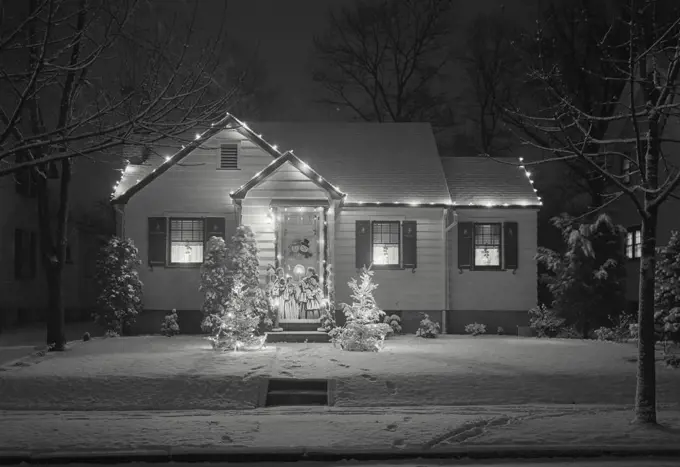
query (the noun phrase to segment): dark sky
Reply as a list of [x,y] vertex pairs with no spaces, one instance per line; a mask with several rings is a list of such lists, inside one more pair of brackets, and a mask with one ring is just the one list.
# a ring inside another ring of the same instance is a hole
[[[355,0],[227,0],[227,31],[230,36],[252,50],[256,49],[270,85],[278,91],[278,97],[264,113],[266,119],[282,121],[290,120],[305,121],[347,119],[349,115],[315,103],[321,90],[311,79],[311,64],[314,34],[323,33],[329,9],[352,5]],[[114,183],[120,176],[120,161],[104,163],[81,160],[75,167],[73,194],[74,204],[85,207],[94,199],[108,199]],[[468,21],[479,13],[490,12],[504,5],[507,18],[526,18],[529,6],[537,0],[474,0],[457,0],[454,26],[460,33],[460,45],[463,40],[463,32]],[[225,0],[199,0],[201,8],[199,23],[204,31],[213,31],[221,16],[214,13],[222,11]],[[450,86],[462,86],[454,78]]]

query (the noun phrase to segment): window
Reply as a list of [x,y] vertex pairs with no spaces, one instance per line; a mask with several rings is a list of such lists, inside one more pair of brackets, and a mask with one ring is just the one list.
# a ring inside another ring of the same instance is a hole
[[227,144],[220,144],[220,155],[219,168],[227,170],[234,170],[238,169],[238,150],[239,146],[238,143],[231,143]]
[[170,263],[181,264],[200,264],[203,262],[204,238],[204,223],[203,219],[188,218],[178,219],[170,218]]
[[474,225],[474,264],[475,268],[501,268],[501,223],[485,224],[478,223]]
[[[15,192],[25,197],[35,197],[37,192],[36,189],[36,180],[31,169],[22,169],[14,174],[15,182]],[[29,160],[29,156],[24,152],[16,154],[14,162],[18,164]]]
[[625,254],[628,259],[637,259],[641,257],[641,226],[635,226],[628,229],[625,244]]
[[622,159],[622,182],[628,185],[631,181],[631,175],[630,177],[631,169],[631,163],[630,158],[626,157]]
[[390,221],[388,222],[373,222],[372,227],[372,261],[374,265],[383,266],[400,266],[400,221]]

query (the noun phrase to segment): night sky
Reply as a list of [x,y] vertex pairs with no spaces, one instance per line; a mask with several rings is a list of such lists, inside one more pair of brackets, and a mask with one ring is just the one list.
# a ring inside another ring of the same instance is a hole
[[[227,34],[251,51],[256,51],[267,79],[267,86],[275,91],[277,98],[268,103],[267,107],[260,109],[262,120],[281,121],[349,120],[352,115],[314,102],[322,93],[322,89],[312,81],[313,36],[323,32],[329,9],[353,5],[353,0],[228,0]],[[117,170],[122,164],[121,160],[105,161],[100,159],[95,162],[90,160],[80,160],[75,168],[72,200],[74,207],[86,208],[98,200],[107,200],[120,174]],[[476,0],[472,2],[459,0],[453,24],[458,38],[453,38],[462,46],[466,24],[479,13],[490,12],[504,5],[506,16],[520,21],[528,17],[535,0]],[[217,30],[216,22],[222,17],[214,12],[222,10],[225,0],[200,0],[199,34]],[[460,88],[463,84],[461,78],[454,75],[450,86]]]

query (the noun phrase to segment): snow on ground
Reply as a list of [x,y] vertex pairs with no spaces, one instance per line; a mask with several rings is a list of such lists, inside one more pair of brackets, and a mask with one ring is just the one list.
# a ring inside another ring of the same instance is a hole
[[[23,366],[7,367],[0,374],[0,409],[124,410],[245,409],[258,406],[267,377],[330,378],[336,381],[332,399],[337,407],[433,405],[561,404],[630,404],[635,396],[635,345],[560,339],[541,339],[495,336],[476,337],[444,335],[434,340],[403,336],[388,340],[381,353],[344,352],[328,344],[274,344],[259,352],[222,353],[213,351],[207,340],[194,336],[162,337],[156,336],[102,339],[76,343],[68,351],[30,359]],[[674,405],[680,404],[680,372],[659,365],[657,377],[659,404]]]
[[0,412],[3,423],[3,435],[0,439],[0,456],[3,450],[44,451],[164,449],[210,448],[231,449],[261,449],[271,452],[287,448],[305,448],[309,450],[356,452],[365,449],[407,449],[435,450],[452,446],[489,445],[551,444],[565,447],[582,445],[677,446],[680,412],[667,412],[663,420],[668,425],[664,430],[627,426],[632,412],[613,409],[575,410],[571,407],[545,409],[535,408],[484,408],[458,413],[452,408],[441,407],[430,410],[412,411],[397,409],[359,413],[338,409],[325,411],[300,409],[267,413],[263,410],[247,412],[176,411],[172,412]]

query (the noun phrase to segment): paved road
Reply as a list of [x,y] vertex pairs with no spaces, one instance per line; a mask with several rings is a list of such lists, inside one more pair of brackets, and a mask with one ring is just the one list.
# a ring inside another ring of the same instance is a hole
[[[680,459],[657,460],[643,459],[612,459],[597,460],[558,460],[554,461],[548,460],[488,460],[424,461],[410,461],[385,463],[346,461],[335,463],[312,462],[296,463],[305,467],[343,467],[355,465],[359,467],[431,467],[454,466],[487,466],[510,467],[679,467]],[[176,463],[154,463],[153,466],[192,467],[203,465],[211,467],[230,467],[235,464],[221,463]],[[284,463],[251,463],[248,467],[280,467]],[[149,467],[147,463],[128,463],[126,467]],[[85,466],[94,464],[70,464],[71,467]]]

